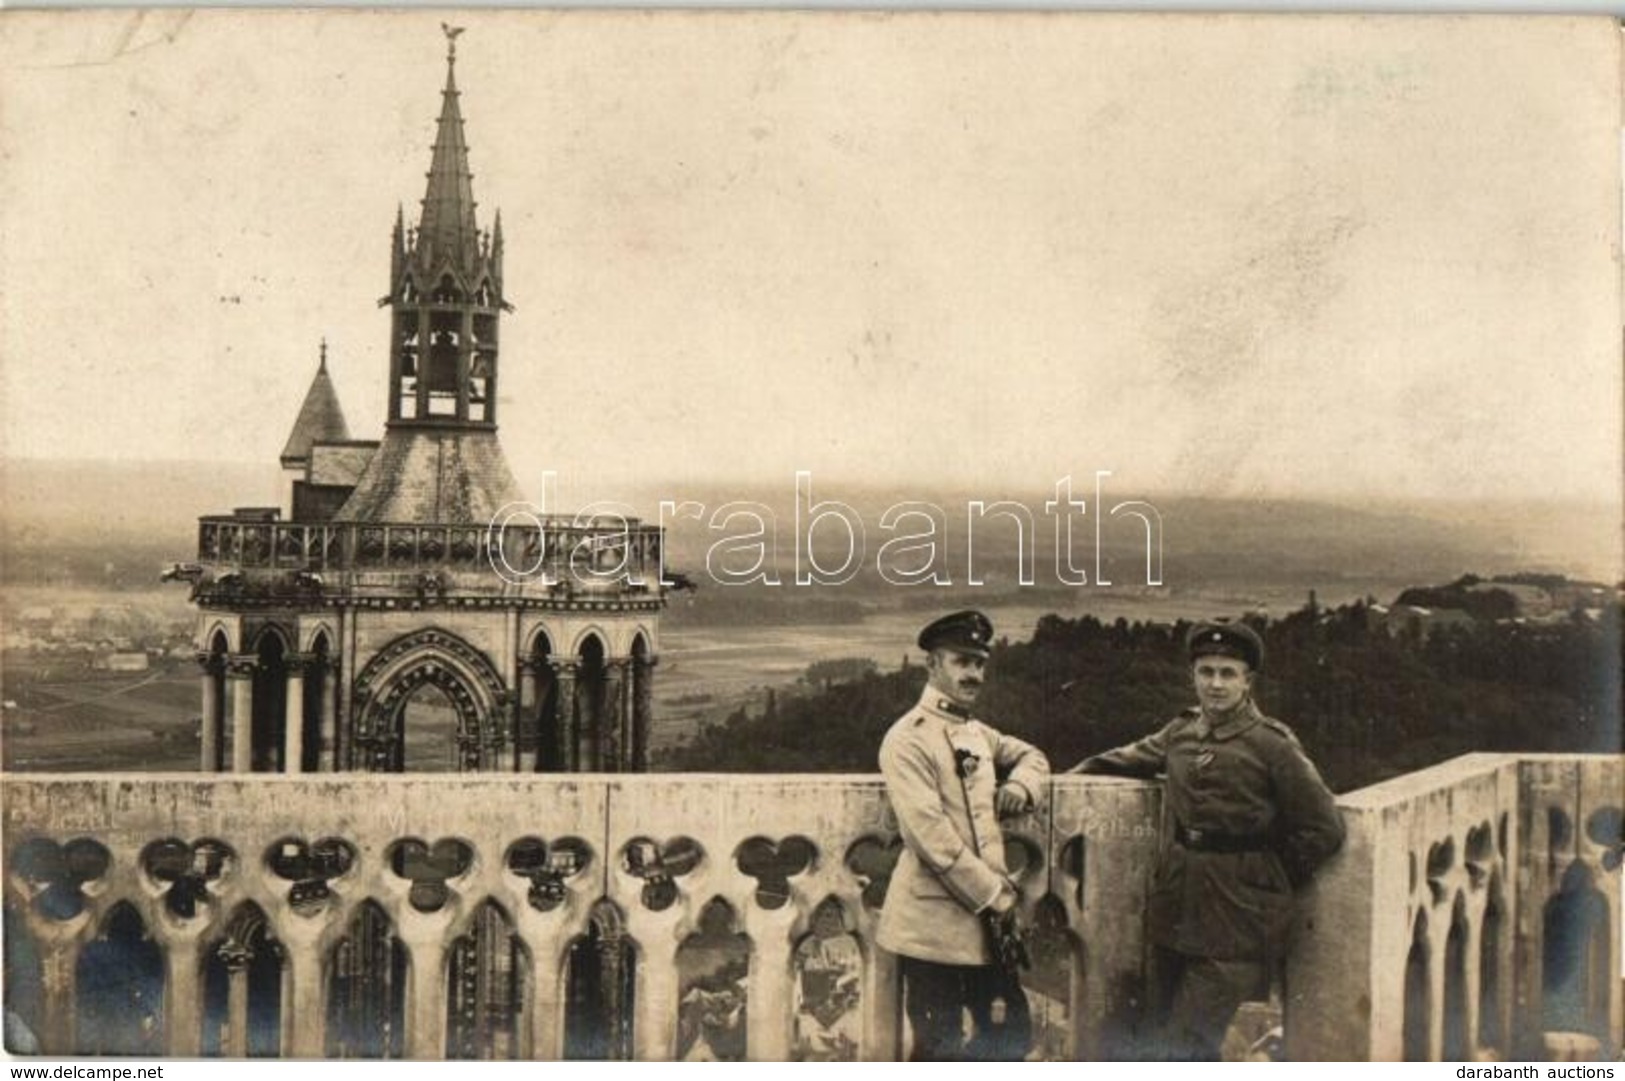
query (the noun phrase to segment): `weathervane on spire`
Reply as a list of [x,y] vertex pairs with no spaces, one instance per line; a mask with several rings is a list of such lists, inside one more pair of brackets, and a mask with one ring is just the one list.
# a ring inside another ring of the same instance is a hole
[[456,38],[464,31],[465,27],[454,27],[442,21],[441,27],[448,40],[448,63],[455,64],[455,46]]

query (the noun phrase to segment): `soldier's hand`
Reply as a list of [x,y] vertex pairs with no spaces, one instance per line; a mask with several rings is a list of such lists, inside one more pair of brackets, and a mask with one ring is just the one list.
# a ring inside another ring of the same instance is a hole
[[1031,799],[1025,789],[1018,784],[1007,782],[997,789],[995,801],[996,811],[1000,817],[1011,817],[1025,813],[1030,809]]
[[1019,899],[1019,895],[1010,883],[1006,881],[989,907],[995,914],[1002,915],[1013,909]]

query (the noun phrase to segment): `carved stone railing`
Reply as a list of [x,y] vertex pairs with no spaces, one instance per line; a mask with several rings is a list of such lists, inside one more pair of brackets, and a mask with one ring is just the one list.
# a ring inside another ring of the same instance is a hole
[[[570,950],[590,935],[605,904],[635,953],[635,990],[629,1004],[627,1052],[639,1059],[670,1059],[691,1050],[693,989],[684,985],[678,953],[698,934],[716,932],[749,945],[743,1054],[750,1059],[784,1059],[819,1052],[864,1059],[897,1059],[900,1023],[894,958],[874,947],[873,932],[898,843],[878,778],[813,776],[346,776],[341,779],[40,776],[4,779],[7,901],[37,949],[42,1043],[47,1053],[92,1048],[75,1029],[79,962],[118,910],[133,914],[165,957],[161,1025],[150,1051],[188,1056],[210,1051],[204,1020],[217,1014],[195,973],[224,951],[245,910],[260,914],[282,964],[281,1054],[318,1057],[333,1050],[325,1030],[336,947],[363,907],[381,912],[409,956],[401,1054],[424,1059],[448,1054],[448,958],[488,900],[498,908],[529,964],[515,1053],[553,1059],[565,1054]],[[1012,823],[1009,842],[1029,908],[1044,922],[1040,1024],[1052,1055],[1085,1057],[1128,1053],[1138,1015],[1144,874],[1155,845],[1157,794],[1153,785],[1077,780],[1058,784],[1050,807]],[[799,981],[798,952],[823,910],[852,945],[857,979],[816,1020]]]
[[229,516],[210,516],[199,519],[197,561],[207,567],[228,567],[234,570],[276,569],[314,572],[416,570],[427,568],[489,572],[501,563],[512,576],[528,581],[571,582],[589,587],[601,582],[655,583],[661,571],[662,529],[633,520],[583,525],[571,517],[521,518],[499,530],[468,524],[290,522]]
[[1464,757],[1349,794],[1339,801],[1348,829],[1348,844],[1312,885],[1287,972],[1286,1035],[1290,1057],[1353,1060],[1523,1059],[1548,1057],[1550,1041],[1581,1042],[1606,1059],[1618,1056],[1621,1041],[1620,860],[1625,771],[1618,756],[1476,755]]
[[[146,986],[151,1030],[137,1049],[166,1054],[342,1054],[683,1057],[898,1059],[904,1047],[895,962],[872,938],[898,842],[878,778],[805,775],[195,777],[10,775],[3,780],[8,931],[30,947],[9,952],[8,986],[38,991],[29,1017],[47,1054],[110,1048],[75,1026],[87,999],[87,960],[121,927],[162,971]],[[1472,756],[1343,797],[1350,842],[1310,890],[1286,979],[1287,1048],[1295,1058],[1401,1059],[1498,1047],[1504,1055],[1541,1055],[1547,1030],[1589,1031],[1604,1055],[1619,1049],[1619,761],[1605,758]],[[1043,812],[1011,822],[1006,843],[1036,933],[1030,986],[1042,1058],[1107,1058],[1146,1055],[1144,896],[1159,837],[1160,798],[1156,784],[1069,776],[1055,779]],[[358,1052],[343,1019],[361,928],[382,935],[381,985],[398,1011],[356,1031],[380,1041]],[[495,928],[504,943],[512,1024],[458,1006],[480,974],[471,941]],[[609,989],[619,1011],[583,1037],[582,998]],[[248,980],[255,944],[273,979]],[[249,1044],[250,1016],[277,1020]],[[578,981],[587,957],[601,969]]]

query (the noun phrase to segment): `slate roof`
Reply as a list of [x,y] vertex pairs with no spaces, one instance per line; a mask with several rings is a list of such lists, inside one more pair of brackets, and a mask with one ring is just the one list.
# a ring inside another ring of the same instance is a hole
[[308,462],[312,446],[316,443],[333,443],[350,441],[349,431],[336,391],[327,371],[325,342],[319,368],[307,393],[281,455],[281,464],[288,469],[303,468]]
[[524,498],[507,463],[495,432],[419,427],[400,427],[388,429],[379,448],[372,456],[350,497],[333,519],[338,522],[470,524],[486,525],[501,507]]

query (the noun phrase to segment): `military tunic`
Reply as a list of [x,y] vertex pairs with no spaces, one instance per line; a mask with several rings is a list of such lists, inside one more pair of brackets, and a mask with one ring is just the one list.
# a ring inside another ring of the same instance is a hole
[[1154,945],[1191,957],[1272,962],[1282,956],[1292,920],[1293,893],[1344,841],[1344,826],[1329,790],[1287,726],[1262,714],[1250,698],[1228,714],[1209,719],[1198,709],[1189,709],[1153,735],[1127,746],[1085,760],[1073,772],[1145,777],[1166,773],[1163,839],[1150,891],[1147,934]]
[[[1049,776],[1049,762],[1036,747],[969,718],[928,685],[917,706],[894,723],[882,743],[878,759],[905,846],[887,890],[877,933],[878,944],[894,953],[922,960],[955,965],[985,965],[991,962],[977,913],[997,898],[1007,873],[995,799],[1000,777],[1023,788],[1034,803],[1041,797]],[[958,768],[962,760],[968,773],[962,788]]]

